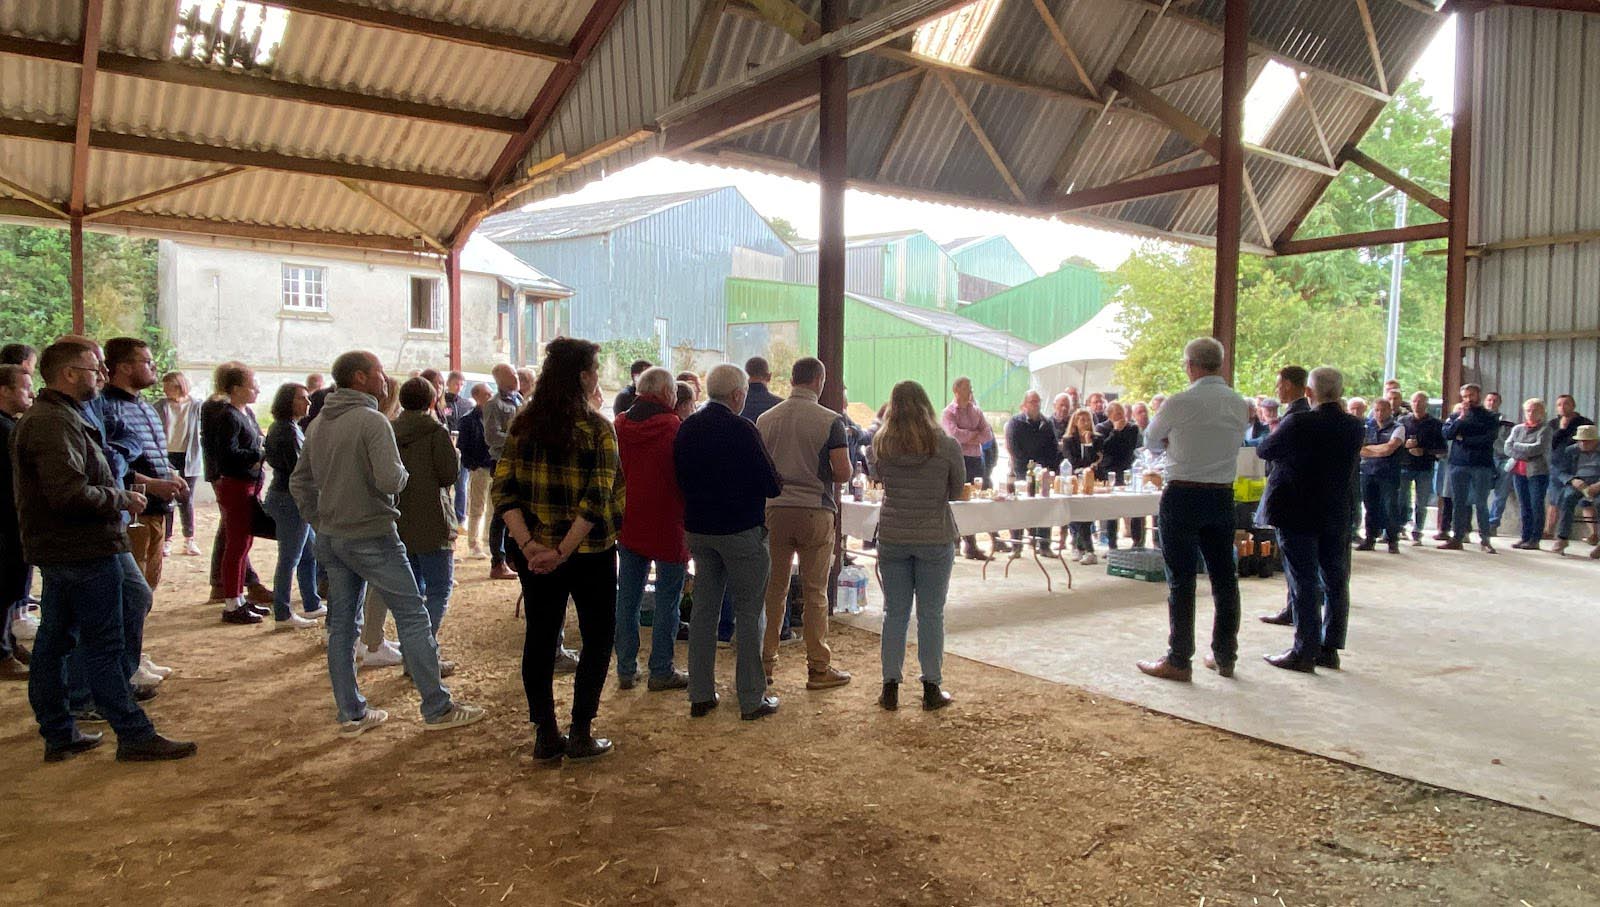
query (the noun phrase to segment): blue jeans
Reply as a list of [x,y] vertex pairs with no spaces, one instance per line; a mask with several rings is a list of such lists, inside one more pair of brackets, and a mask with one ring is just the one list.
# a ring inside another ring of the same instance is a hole
[[1495,458],[1494,465],[1496,474],[1489,502],[1489,513],[1490,525],[1497,528],[1502,519],[1506,505],[1512,490],[1512,477],[1506,468],[1508,459],[1502,458]]
[[[614,646],[619,677],[636,675],[640,630],[640,611],[643,594],[652,561],[618,544],[619,562],[616,595],[616,629]],[[659,561],[655,562],[657,577],[655,587],[651,647],[648,663],[650,677],[669,678],[674,672],[674,648],[680,621],[680,600],[688,564]]]
[[[765,593],[771,567],[767,528],[759,527],[728,535],[687,534],[687,542],[695,561],[697,598],[706,602],[720,601],[725,593],[731,594],[735,615],[735,686],[741,712],[751,712],[760,706],[766,690],[762,650],[766,630]],[[710,701],[715,693],[716,629],[720,611],[709,607],[695,607],[691,614],[688,656],[690,703]]]
[[454,511],[458,526],[466,526],[468,500],[468,486],[470,470],[462,466],[459,472],[456,484],[454,488]]
[[442,548],[435,551],[420,554],[408,555],[408,560],[417,584],[419,592],[423,597],[433,636],[437,639],[442,620],[448,608],[453,586],[453,574],[454,552],[449,548]]
[[1295,628],[1293,652],[1302,657],[1315,658],[1324,650],[1335,650],[1344,648],[1349,609],[1348,562],[1349,537],[1343,525],[1333,525],[1319,532],[1304,532],[1278,529],[1277,534],[1281,550]]
[[1218,663],[1232,664],[1237,658],[1237,639],[1240,617],[1240,602],[1233,544],[1235,526],[1232,489],[1170,485],[1162,495],[1158,522],[1169,591],[1169,663],[1178,668],[1189,668],[1195,649],[1194,633],[1197,562],[1203,558],[1209,577],[1215,606],[1212,651]]
[[942,684],[942,660],[944,644],[944,609],[955,553],[952,544],[908,545],[879,542],[879,564],[883,585],[885,614],[881,638],[881,657],[884,682],[901,682],[910,617],[914,598],[918,621],[918,653],[923,683]]
[[297,576],[302,601],[306,611],[316,611],[321,605],[321,598],[317,591],[317,563],[315,555],[315,534],[310,525],[303,520],[293,499],[288,493],[270,489],[263,502],[263,509],[274,518],[277,530],[278,557],[274,580],[274,618],[280,621],[287,620],[292,614],[293,581]]
[[1524,544],[1536,544],[1542,538],[1545,519],[1545,502],[1549,487],[1549,475],[1533,475],[1525,476],[1513,474],[1512,481],[1518,499],[1521,524],[1520,542]]
[[1397,509],[1399,526],[1403,530],[1408,514],[1412,520],[1412,534],[1419,537],[1425,528],[1427,509],[1432,502],[1436,468],[1431,466],[1424,470],[1402,470],[1400,474],[1399,496]]
[[1450,469],[1453,505],[1452,536],[1457,541],[1463,541],[1469,531],[1473,512],[1477,512],[1480,537],[1484,542],[1493,537],[1488,510],[1488,495],[1495,482],[1496,470],[1492,467],[1478,467],[1453,464]]
[[1555,534],[1558,539],[1567,540],[1571,538],[1572,529],[1578,509],[1585,500],[1583,494],[1574,489],[1568,483],[1557,486],[1555,490],[1558,494],[1558,499],[1556,504],[1558,516]]
[[329,575],[328,658],[330,680],[340,721],[355,721],[365,716],[368,707],[356,681],[355,648],[362,619],[362,601],[368,584],[379,590],[396,624],[405,668],[421,697],[421,713],[426,720],[447,715],[454,706],[449,692],[440,681],[437,647],[426,608],[396,530],[385,535],[365,538],[340,538],[321,533],[316,539],[317,558]]
[[[121,571],[117,580],[121,614],[119,620],[123,637],[121,656],[122,676],[126,679],[131,678],[140,665],[144,625],[153,603],[152,593],[131,553],[123,553],[115,556]],[[86,655],[82,650],[75,650],[66,655],[69,703],[74,711],[86,710],[97,704]]]
[[1365,512],[1365,540],[1372,543],[1381,537],[1384,541],[1393,542],[1397,540],[1400,529],[1400,521],[1397,517],[1400,488],[1400,478],[1397,472],[1383,474],[1362,474],[1361,479],[1362,499]]
[[[41,621],[32,652],[28,696],[46,746],[60,746],[72,741],[75,729],[68,698],[67,662],[70,651],[92,700],[122,742],[140,742],[156,734],[153,725],[133,698],[129,680],[132,672],[127,655],[130,623],[141,624],[150,600],[148,589],[131,555],[126,553],[61,565],[42,565]],[[143,600],[125,601],[125,592],[136,586],[143,590]],[[132,659],[136,665],[139,652],[135,643]]]

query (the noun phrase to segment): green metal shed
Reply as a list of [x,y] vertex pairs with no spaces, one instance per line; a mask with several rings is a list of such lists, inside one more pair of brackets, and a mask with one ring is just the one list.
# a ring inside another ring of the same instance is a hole
[[1103,276],[1097,271],[1069,264],[1053,272],[959,309],[959,314],[963,317],[1011,334],[1041,346],[1051,343],[1079,328],[1104,307],[1110,296]]

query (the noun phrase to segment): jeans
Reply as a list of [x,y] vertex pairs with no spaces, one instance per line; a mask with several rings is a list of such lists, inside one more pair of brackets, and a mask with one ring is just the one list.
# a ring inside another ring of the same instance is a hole
[[1295,627],[1293,654],[1314,659],[1324,650],[1336,650],[1344,648],[1349,609],[1348,562],[1349,537],[1342,525],[1333,525],[1317,533],[1277,529]]
[[[132,673],[127,655],[130,622],[142,624],[141,602],[124,603],[124,592],[135,579],[139,588],[148,588],[129,554],[117,554],[69,564],[40,566],[43,582],[40,625],[32,652],[28,689],[29,700],[46,746],[60,746],[72,741],[75,729],[68,700],[67,657],[71,651],[95,704],[122,742],[140,742],[156,734],[152,722],[133,699],[129,679]],[[130,612],[139,614],[137,622],[127,619]],[[143,607],[149,607],[147,591]],[[137,644],[132,659],[138,660]]]
[[315,532],[301,516],[293,499],[286,491],[269,490],[262,506],[274,519],[276,526],[278,556],[274,580],[274,619],[280,621],[288,620],[292,613],[291,602],[294,582],[297,577],[303,606],[308,613],[321,607],[321,598],[317,591],[317,563],[315,553]]
[[1558,539],[1567,540],[1571,538],[1572,529],[1578,509],[1586,499],[1582,493],[1574,489],[1568,484],[1564,484],[1557,487],[1558,497],[1557,510],[1558,516],[1555,534]]
[[615,607],[617,591],[617,562],[615,548],[600,552],[575,554],[550,573],[538,574],[527,571],[520,551],[513,548],[508,556],[519,573],[526,606],[526,626],[521,671],[531,721],[542,735],[559,733],[553,693],[553,671],[559,637],[564,624],[568,597],[573,600],[583,644],[575,677],[570,733],[579,737],[589,735],[609,669],[610,652],[615,635]]
[[365,716],[368,706],[357,685],[355,658],[356,639],[362,622],[363,594],[369,584],[381,593],[396,625],[406,671],[421,696],[421,714],[429,720],[447,715],[453,708],[452,697],[440,680],[437,644],[430,627],[430,621],[397,531],[391,530],[387,535],[362,538],[342,538],[321,534],[316,538],[316,555],[329,576],[328,656],[329,674],[340,721],[356,721]]
[[1365,540],[1371,543],[1380,539],[1394,543],[1398,538],[1401,524],[1397,518],[1400,481],[1398,473],[1362,474],[1361,479],[1362,498],[1365,512]]
[[20,539],[15,534],[0,537],[0,661],[14,657],[17,643],[12,631],[12,621],[29,590],[29,567],[23,560]]
[[1399,496],[1397,508],[1398,525],[1403,531],[1405,520],[1409,514],[1412,521],[1412,532],[1414,536],[1420,536],[1425,528],[1427,510],[1432,501],[1436,469],[1431,466],[1424,470],[1402,470],[1400,474]]
[[1511,475],[1506,468],[1508,459],[1496,457],[1494,461],[1496,474],[1490,497],[1489,510],[1490,525],[1497,528],[1501,521],[1512,490],[1512,480]]
[[463,467],[459,471],[453,494],[454,512],[458,526],[465,525],[468,500],[468,489],[470,470]]
[[[696,564],[696,596],[708,602],[721,600],[726,592],[731,595],[735,612],[735,686],[741,712],[751,712],[760,706],[766,690],[762,651],[767,626],[763,592],[768,585],[771,566],[767,528],[756,527],[730,535],[687,534],[687,541]],[[688,654],[690,703],[710,701],[715,696],[716,627],[719,615],[717,609],[696,607],[691,614]],[[786,590],[788,571],[784,568]]]
[[[1100,527],[1103,544],[1109,549],[1117,549],[1119,520],[1103,520]],[[1129,518],[1129,535],[1134,547],[1142,547],[1145,529],[1145,521],[1143,517]]]
[[[640,607],[652,560],[618,545],[618,579],[615,604],[616,614],[615,654],[619,678],[636,675],[640,630]],[[680,619],[680,601],[688,564],[657,560],[651,647],[648,663],[650,677],[669,678],[674,672],[674,650]]]
[[880,541],[879,568],[882,576],[885,614],[882,627],[881,655],[884,682],[901,682],[909,622],[914,598],[918,622],[917,645],[923,683],[942,684],[942,660],[944,644],[944,608],[954,560],[954,548],[950,545],[902,545]]
[[194,499],[192,489],[198,485],[199,477],[187,474],[184,469],[187,464],[185,452],[169,452],[168,457],[174,475],[182,475],[191,488],[191,493],[183,496],[181,500],[174,502],[174,510],[168,512],[165,517],[165,537],[168,541],[172,538],[175,522],[180,519],[185,539],[192,539],[195,534]]
[[500,565],[505,563],[507,556],[509,534],[501,515],[497,511],[490,514],[487,543],[492,565]]
[[442,548],[435,551],[408,555],[408,561],[414,575],[428,615],[432,633],[436,640],[445,614],[448,608],[453,586],[454,551],[449,548]]
[[1080,553],[1093,552],[1093,522],[1080,521],[1069,523],[1068,528],[1074,550]]
[[[116,579],[120,615],[118,619],[122,634],[121,668],[124,679],[131,678],[139,666],[145,622],[153,603],[153,596],[136,562],[130,552],[113,556],[121,570]],[[94,694],[94,683],[90,676],[92,669],[88,655],[81,647],[66,654],[69,705],[75,711],[85,710],[99,703]]]
[[1478,513],[1478,526],[1481,539],[1486,542],[1493,537],[1493,531],[1490,527],[1487,499],[1496,479],[1494,467],[1480,467],[1455,465],[1450,468],[1453,506],[1452,537],[1458,541],[1464,540],[1469,530],[1473,511]]
[[1232,664],[1237,658],[1237,639],[1240,617],[1240,601],[1233,546],[1234,524],[1232,489],[1188,486],[1169,484],[1160,501],[1159,521],[1162,551],[1167,575],[1170,634],[1167,661],[1176,668],[1188,668],[1195,649],[1194,633],[1197,560],[1203,559],[1208,572],[1215,608],[1211,651],[1219,663]]
[[1524,544],[1537,544],[1543,536],[1545,518],[1544,503],[1548,492],[1550,479],[1549,475],[1530,475],[1526,476],[1513,474],[1512,481],[1518,499],[1521,522],[1520,542]]

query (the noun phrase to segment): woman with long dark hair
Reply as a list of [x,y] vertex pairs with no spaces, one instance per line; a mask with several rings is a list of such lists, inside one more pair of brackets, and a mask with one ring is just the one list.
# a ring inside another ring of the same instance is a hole
[[[304,434],[297,422],[309,412],[309,392],[304,385],[290,382],[282,385],[276,391],[271,408],[273,420],[265,441],[265,460],[272,469],[272,479],[262,506],[275,521],[278,554],[274,586],[275,597],[273,611],[276,629],[291,629],[317,626],[316,618],[328,613],[317,591],[317,566],[314,553],[315,533],[301,516],[289,489],[289,480],[297,464],[304,441]],[[291,605],[293,588],[297,575],[305,616],[295,615]]]
[[251,408],[260,392],[253,370],[239,363],[229,363],[216,368],[212,400],[202,412],[202,446],[209,473],[215,475],[213,482],[221,515],[220,532],[224,538],[219,577],[223,602],[222,621],[237,624],[259,624],[266,611],[245,600],[246,560],[254,539],[252,532],[254,504],[261,491],[264,457],[262,433]]
[[[505,521],[509,537],[508,558],[519,574],[528,613],[521,673],[536,734],[534,757],[541,760],[590,758],[610,751],[611,741],[593,736],[592,727],[607,673],[615,629],[616,543],[624,506],[624,489],[616,438],[612,426],[587,404],[598,382],[598,344],[574,338],[558,338],[548,345],[532,397],[510,424],[505,450],[497,463],[492,488],[493,506]],[[576,674],[571,724],[567,736],[560,733],[553,697],[553,662],[570,595],[577,611],[583,648]]]

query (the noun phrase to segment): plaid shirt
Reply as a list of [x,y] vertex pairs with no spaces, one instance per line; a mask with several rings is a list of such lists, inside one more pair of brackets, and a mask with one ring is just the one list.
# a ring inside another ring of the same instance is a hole
[[615,546],[625,504],[625,489],[614,428],[598,416],[577,427],[577,442],[565,456],[553,459],[532,440],[509,437],[495,468],[490,494],[496,514],[518,509],[525,517],[532,538],[541,546],[557,548],[579,516],[594,524],[576,553],[599,553]]

